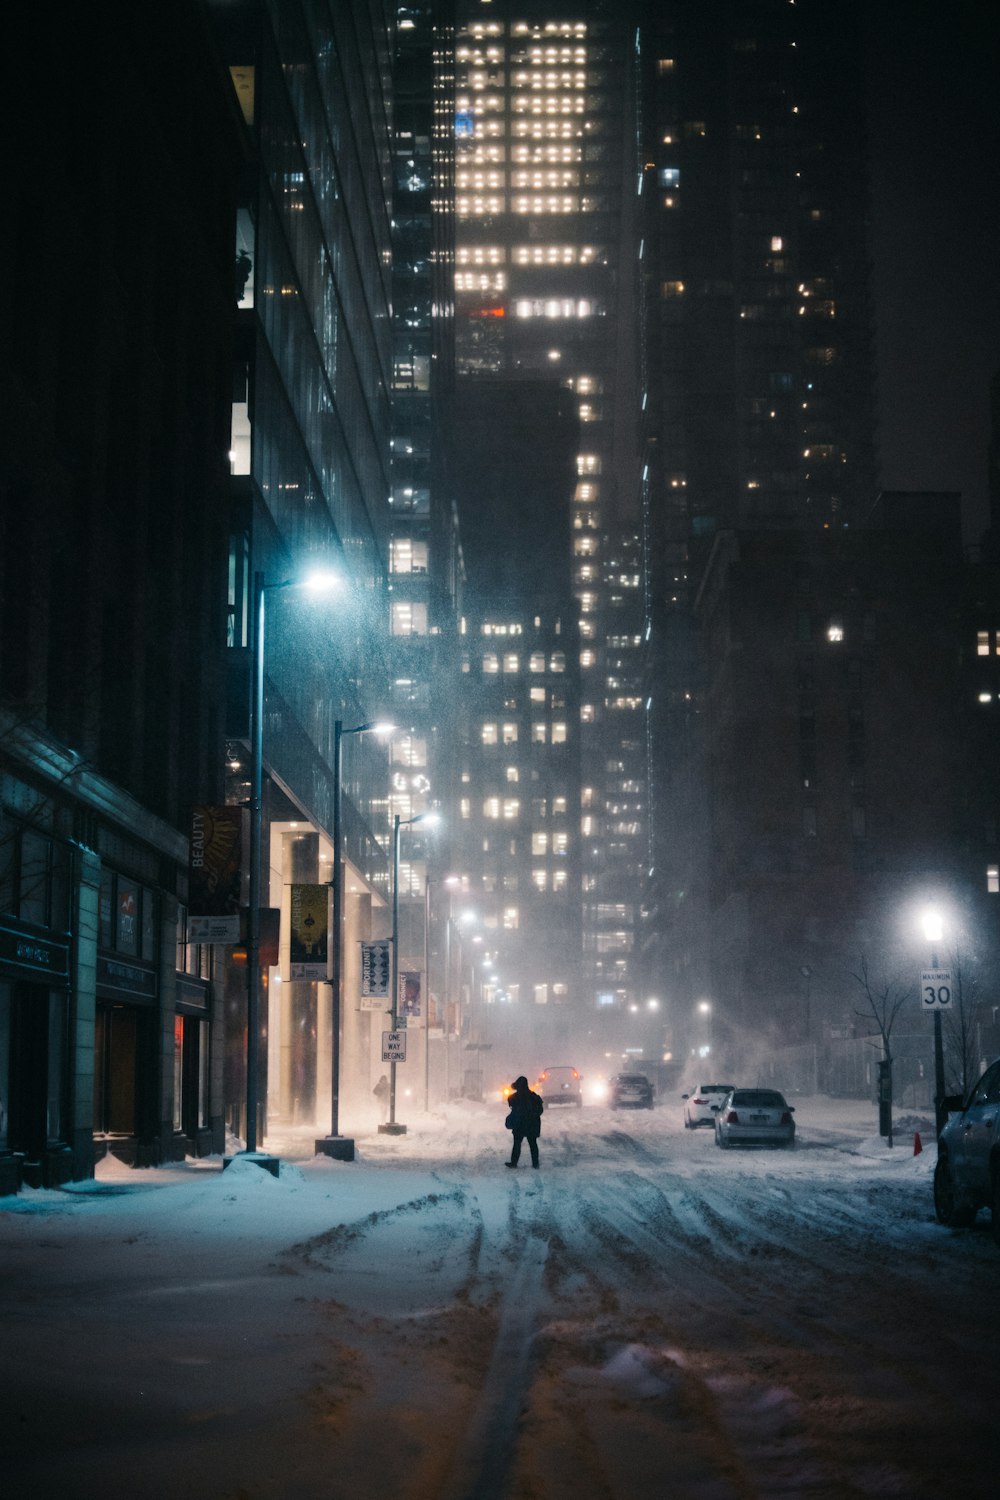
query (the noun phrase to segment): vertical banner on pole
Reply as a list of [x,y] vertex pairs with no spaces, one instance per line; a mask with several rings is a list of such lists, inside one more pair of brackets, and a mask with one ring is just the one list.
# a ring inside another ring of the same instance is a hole
[[242,807],[198,805],[192,808],[189,863],[188,936],[190,942],[221,943],[235,945],[240,941],[240,909],[241,899],[244,813]]
[[422,973],[418,971],[401,971],[399,975],[399,992],[397,1006],[398,1017],[405,1017],[405,1025],[418,1027],[424,1025],[422,986]]
[[293,884],[291,888],[290,959],[289,973],[292,980],[326,980],[328,975],[329,903],[329,886],[325,884]]

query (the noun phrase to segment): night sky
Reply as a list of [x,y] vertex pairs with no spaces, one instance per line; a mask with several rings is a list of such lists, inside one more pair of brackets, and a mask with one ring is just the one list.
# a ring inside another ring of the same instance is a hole
[[879,367],[879,431],[883,488],[962,490],[967,542],[977,541],[988,520],[989,379],[1000,369],[1000,5],[993,0],[867,0],[870,66],[874,279]]

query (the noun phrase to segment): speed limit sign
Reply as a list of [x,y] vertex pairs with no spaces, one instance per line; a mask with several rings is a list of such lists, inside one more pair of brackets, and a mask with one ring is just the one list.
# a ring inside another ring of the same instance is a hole
[[921,971],[920,986],[921,1010],[925,1012],[950,1010],[952,1006],[952,972],[946,969],[931,969]]

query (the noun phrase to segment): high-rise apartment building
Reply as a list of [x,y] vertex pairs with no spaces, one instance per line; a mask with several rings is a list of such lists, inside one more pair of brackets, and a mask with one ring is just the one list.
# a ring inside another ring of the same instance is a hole
[[755,658],[718,659],[726,635],[706,636],[710,591],[719,575],[718,534],[736,529],[807,533],[817,544],[862,526],[875,499],[874,386],[867,257],[867,180],[861,7],[829,6],[773,0],[664,0],[643,7],[640,33],[643,141],[643,411],[644,513],[649,550],[651,627],[648,684],[654,747],[650,796],[655,805],[654,873],[644,944],[649,970],[675,999],[680,1036],[693,1006],[712,992],[715,900],[723,886],[717,818],[727,816],[713,772],[719,673],[744,674],[753,697]]
[[[580,700],[578,721],[568,731],[580,740],[580,783],[571,835],[580,864],[583,961],[578,997],[582,1007],[625,1008],[641,989],[634,951],[638,887],[645,856],[645,715],[643,693],[633,691],[642,626],[621,627],[610,595],[621,592],[623,550],[639,530],[638,481],[633,456],[634,375],[632,298],[636,280],[633,80],[629,31],[612,5],[462,3],[456,50],[456,360],[459,380],[550,378],[572,394],[579,430],[571,493],[572,588],[579,612],[578,636],[563,649],[579,654]],[[627,817],[615,812],[625,783],[638,786]],[[533,547],[530,526],[509,543],[528,551]]]

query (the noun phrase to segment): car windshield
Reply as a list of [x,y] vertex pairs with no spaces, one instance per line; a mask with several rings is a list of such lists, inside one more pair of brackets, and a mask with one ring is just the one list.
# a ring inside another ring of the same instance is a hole
[[780,1092],[768,1090],[741,1090],[733,1092],[733,1105],[740,1105],[751,1108],[786,1108],[786,1100]]
[[727,1094],[733,1091],[733,1086],[729,1085],[724,1085],[711,1084],[702,1086],[696,1091],[700,1094]]
[[636,1086],[634,1085],[646,1086],[648,1081],[644,1075],[621,1075],[617,1081],[620,1085]]

